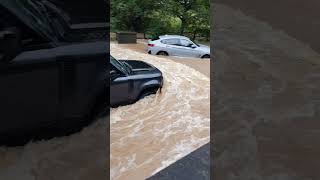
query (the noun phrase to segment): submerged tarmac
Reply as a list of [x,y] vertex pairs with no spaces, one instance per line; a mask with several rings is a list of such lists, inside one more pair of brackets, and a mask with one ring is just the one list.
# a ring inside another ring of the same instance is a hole
[[142,60],[153,65],[162,71],[164,78],[164,86],[161,92],[143,99],[134,104],[111,109],[110,117],[111,121],[110,123],[111,155],[110,153],[111,177],[112,180],[124,180],[129,179],[136,180],[145,179],[151,176],[190,153],[209,142],[210,138],[210,85],[208,77],[187,66],[159,56],[154,56],[124,48],[120,45],[113,43],[111,45],[111,55],[119,59],[123,59]]

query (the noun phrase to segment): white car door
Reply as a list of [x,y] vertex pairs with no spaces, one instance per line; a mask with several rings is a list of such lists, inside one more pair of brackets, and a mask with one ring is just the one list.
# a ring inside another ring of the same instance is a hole
[[180,49],[179,51],[181,56],[188,57],[200,57],[201,53],[198,51],[196,47],[197,47],[194,43],[186,39],[180,39]]
[[161,42],[165,44],[165,51],[169,53],[169,55],[174,56],[180,56],[181,52],[179,51],[181,51],[180,46],[181,46],[180,44],[180,40],[176,38],[171,38],[173,39],[166,39],[162,41]]
[[171,39],[166,39],[161,41],[164,45],[165,43],[165,51],[169,53],[169,55],[173,56],[192,57],[200,57],[201,53],[197,50],[197,46],[192,42],[188,40],[184,39],[174,38],[169,38]]

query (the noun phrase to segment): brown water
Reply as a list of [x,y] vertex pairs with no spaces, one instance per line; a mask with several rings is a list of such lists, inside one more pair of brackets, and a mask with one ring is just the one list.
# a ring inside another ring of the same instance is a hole
[[111,165],[111,180],[140,180],[148,177],[159,171],[203,145],[209,142],[210,130],[210,89],[209,78],[189,67],[165,58],[161,58],[157,56],[152,56],[145,53],[138,52],[123,48],[123,46],[113,43],[111,46],[111,54],[115,57],[121,59],[131,59],[142,60],[152,64],[158,68],[163,72],[164,80],[164,86],[161,93],[145,98],[134,104],[113,109],[111,109],[110,121],[111,155],[110,153]]
[[[185,57],[172,56],[168,56],[164,58],[166,58],[172,60],[181,64],[184,64],[200,72],[208,77],[210,77],[210,59],[205,59],[207,58],[201,59],[197,58]],[[147,48],[148,40],[141,39],[137,39],[137,44],[121,44],[121,47],[133,50],[139,52],[146,54],[145,53],[147,52]]]
[[[215,114],[216,148],[215,165],[216,179],[262,179],[269,180],[318,179],[320,163],[318,156],[320,148],[317,142],[320,136],[319,125],[320,108],[319,103],[320,86],[319,65],[320,55],[304,44],[269,26],[225,6],[214,4],[215,24],[214,45],[217,65],[215,81],[219,83],[218,89],[221,93]],[[111,134],[111,171],[113,179],[143,179],[158,171],[208,141],[209,121],[208,100],[209,94],[199,93],[196,97],[184,96],[206,91],[208,79],[191,69],[168,60],[129,51],[117,45],[111,45],[113,53],[117,57],[140,59],[153,63],[164,72],[166,83],[162,93],[145,99],[133,105],[112,109]],[[23,147],[9,148],[0,147],[0,180],[37,180],[41,179],[58,180],[70,180],[105,179],[106,157],[106,121],[102,118],[79,133],[69,136],[41,142],[31,143]],[[176,76],[171,72],[182,73],[185,77]],[[277,120],[271,117],[276,114]],[[202,104],[197,106],[189,104]]]
[[32,142],[22,147],[7,148],[3,147],[0,148],[0,180],[7,180],[77,180],[105,179],[106,175],[107,158],[105,153],[107,149],[106,138],[106,119],[100,119],[95,122],[78,133],[70,136],[52,139],[47,141]]
[[[113,179],[142,179],[149,176],[209,141],[209,87],[208,78],[192,69],[165,59],[153,58],[154,62],[150,62],[163,70],[166,81],[162,93],[155,96],[148,97],[136,104],[111,110],[111,163],[112,167],[111,171]],[[106,175],[107,159],[106,129],[107,125],[106,119],[100,119],[78,133],[69,136],[57,138],[45,141],[31,142],[24,146],[7,148],[0,146],[0,180],[40,180],[44,179],[53,180],[76,180],[105,179]],[[113,51],[115,55],[124,54],[135,59],[147,59],[144,54],[136,53],[115,47]],[[173,72],[184,76],[175,76]]]
[[[219,4],[213,4],[214,22],[213,41],[215,53],[214,80],[216,84],[213,90],[219,92],[218,97],[213,97],[219,101],[214,101],[214,140],[215,152],[214,156],[215,168],[214,179],[222,179],[226,180],[233,179],[292,180],[319,179],[320,175],[319,169],[320,165],[319,155],[320,147],[317,141],[320,137],[319,123],[320,115],[320,55],[309,47],[284,33],[283,31],[275,29],[267,24],[247,16],[241,12]],[[309,33],[307,27],[304,33]]]

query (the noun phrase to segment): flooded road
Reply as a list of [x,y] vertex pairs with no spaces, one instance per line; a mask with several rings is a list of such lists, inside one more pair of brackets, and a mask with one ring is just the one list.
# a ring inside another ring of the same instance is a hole
[[101,118],[96,121],[78,133],[69,136],[56,138],[45,141],[32,142],[24,146],[7,148],[5,147],[0,147],[0,179],[3,180],[66,180],[75,180],[106,179],[107,174],[105,169],[107,165],[107,160],[105,152],[107,151],[106,136],[107,118]]
[[[183,64],[188,66],[194,69],[199,72],[200,72],[208,77],[210,77],[210,59],[204,58],[205,59],[187,57],[169,56],[168,56],[164,58],[166,58],[174,61],[175,62]],[[141,39],[137,39],[137,44],[121,44],[121,47],[126,48],[133,50],[137,52],[140,52],[144,54],[147,52],[147,44],[148,40]]]
[[154,65],[163,72],[164,80],[164,86],[161,91],[156,94],[145,98],[132,105],[125,106],[111,109],[110,120],[111,118],[110,127],[111,155],[110,153],[111,177],[112,180],[141,180],[147,178],[195,150],[210,141],[210,85],[208,77],[187,66],[168,59],[150,55],[124,48],[120,45],[113,43],[111,45],[111,54],[118,59],[129,59],[142,60]]
[[[135,104],[111,110],[111,162],[112,179],[132,179],[143,179],[155,173],[191,152],[209,141],[209,81],[207,77],[186,66],[181,65],[165,59],[157,58],[151,58],[147,55],[119,48],[112,45],[113,53],[116,57],[140,59],[148,61],[163,70],[165,78],[165,84],[161,94],[150,96]],[[107,118],[101,118],[79,132],[69,136],[56,138],[44,141],[31,142],[24,146],[14,147],[0,147],[0,179],[7,180],[40,180],[44,179],[53,180],[76,180],[105,179],[107,163],[107,143],[106,138]]]
[[[214,109],[214,138],[215,153],[214,157],[215,165],[215,179],[251,179],[272,180],[276,179],[287,180],[294,180],[319,179],[320,175],[318,168],[320,164],[319,155],[320,147],[316,140],[320,138],[319,122],[320,116],[320,55],[305,44],[289,36],[284,32],[256,19],[246,15],[238,10],[219,4],[213,4],[214,24],[213,38],[216,61],[212,72],[214,76],[214,90],[217,94],[216,99],[212,105]],[[306,33],[310,32],[306,28]]]

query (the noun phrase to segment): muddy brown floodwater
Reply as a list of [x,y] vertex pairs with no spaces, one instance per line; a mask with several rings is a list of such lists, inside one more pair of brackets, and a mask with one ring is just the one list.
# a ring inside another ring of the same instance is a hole
[[[164,57],[171,60],[172,60],[175,62],[183,64],[188,66],[200,72],[208,77],[210,77],[210,59],[206,59],[206,58],[203,59],[186,57],[168,56]],[[148,40],[142,39],[138,39],[137,42],[137,44],[121,44],[121,47],[127,48],[138,52],[145,53],[147,52],[147,44]]]
[[185,65],[173,61],[169,59],[150,55],[149,54],[131,50],[119,44],[111,43],[111,54],[118,59],[127,59],[142,60],[154,65],[163,72],[164,80],[164,86],[161,93],[147,97],[134,104],[111,109],[110,119],[110,139],[111,143],[110,150],[111,180],[141,180],[147,178],[161,170],[205,144],[209,142],[210,138],[210,87],[209,78],[201,73]]
[[0,180],[7,180],[77,180],[105,179],[107,173],[105,169],[107,165],[107,159],[105,153],[107,151],[106,136],[107,118],[101,118],[96,121],[78,133],[69,136],[57,138],[45,141],[31,142],[24,146],[7,148],[5,147],[0,147]]
[[[320,179],[320,162],[319,157],[320,147],[317,141],[320,137],[319,123],[320,115],[320,55],[305,44],[289,36],[284,32],[256,19],[246,15],[240,11],[220,4],[213,4],[214,23],[213,40],[213,47],[215,51],[214,78],[214,90],[218,95],[213,98],[214,118],[214,145],[215,179],[231,180],[238,179],[285,180],[301,180]],[[306,29],[307,34],[310,29]]]

